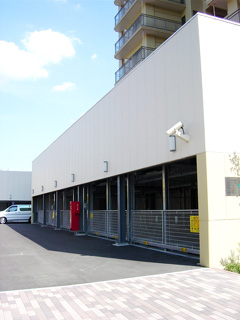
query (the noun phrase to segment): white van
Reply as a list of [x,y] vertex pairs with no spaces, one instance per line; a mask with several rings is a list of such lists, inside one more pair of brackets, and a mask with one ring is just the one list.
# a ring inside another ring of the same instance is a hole
[[0,223],[3,224],[7,223],[8,222],[31,222],[31,205],[17,204],[18,205],[13,205],[9,207],[3,211],[0,212]]

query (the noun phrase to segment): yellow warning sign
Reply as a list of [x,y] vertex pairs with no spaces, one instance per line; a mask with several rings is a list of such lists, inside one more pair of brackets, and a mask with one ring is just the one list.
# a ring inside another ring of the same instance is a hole
[[90,219],[93,219],[93,213],[90,214]]
[[195,233],[199,233],[199,216],[190,216],[190,232]]
[[181,252],[187,252],[187,248],[182,247],[181,250]]
[[52,213],[52,219],[54,219],[54,210]]

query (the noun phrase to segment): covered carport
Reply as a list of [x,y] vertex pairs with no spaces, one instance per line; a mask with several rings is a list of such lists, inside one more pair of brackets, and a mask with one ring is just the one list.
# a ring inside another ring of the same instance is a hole
[[[64,229],[70,230],[70,201],[80,201],[81,209],[79,217],[80,222],[78,231],[85,234],[114,239],[121,245],[127,243],[160,248],[166,250],[172,250],[199,255],[199,227],[197,185],[197,177],[196,158],[192,157],[170,163],[132,172],[118,177],[114,177],[67,189],[34,198],[35,208],[39,217],[43,215],[46,220],[37,218],[38,223]],[[41,210],[44,198],[45,210]]]

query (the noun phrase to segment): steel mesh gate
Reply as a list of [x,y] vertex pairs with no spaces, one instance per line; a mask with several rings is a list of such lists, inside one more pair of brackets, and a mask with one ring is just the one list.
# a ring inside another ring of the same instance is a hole
[[199,233],[191,231],[190,225],[191,223],[191,217],[198,217],[198,211],[169,211],[164,213],[166,221],[165,228],[165,241],[166,245],[171,246],[175,246],[183,248],[188,248],[194,250],[199,250]]
[[131,214],[131,238],[132,242],[143,242],[147,243],[147,242],[152,244],[163,243],[162,236],[163,232],[162,231],[162,221],[163,213],[159,211],[132,211]]
[[38,210],[37,217],[38,220],[37,221],[38,223],[43,224],[44,224],[44,211],[42,210]]
[[115,238],[116,240],[118,233],[118,211],[116,210],[94,210],[90,215],[89,228],[89,232],[90,234],[99,235],[110,238]]
[[[130,235],[129,240],[133,243],[137,243],[186,252],[197,254],[199,254],[199,229],[198,210],[182,210],[176,211],[172,210],[164,211],[152,211],[146,210],[144,211],[131,211],[130,217],[129,234]],[[89,233],[92,234],[117,239],[118,235],[118,214],[117,210],[112,211],[110,210],[97,210],[99,211],[94,211],[90,214],[89,227]],[[126,229],[127,227],[127,218],[126,220]],[[192,226],[192,222],[196,224]]]
[[70,230],[70,210],[61,210],[60,213],[60,227],[64,229]]
[[[137,243],[186,252],[197,254],[199,254],[199,229],[198,210],[182,210],[176,211],[172,210],[164,211],[151,211],[147,210],[143,211],[135,211],[130,212],[130,223],[128,232],[125,233],[130,235],[129,240],[133,243]],[[89,222],[89,233],[92,234],[117,239],[118,237],[118,210],[99,210],[91,212]],[[61,228],[70,230],[70,210],[60,210],[60,226]],[[46,225],[56,226],[56,213],[53,218],[52,211],[48,210],[46,212]],[[43,210],[38,210],[38,223],[44,224],[44,215]],[[126,230],[127,228],[127,219],[126,220]]]
[[199,254],[199,229],[198,210],[185,210],[173,211],[169,210],[167,211],[131,211],[131,241],[134,243],[138,243],[186,252],[197,254]]
[[52,226],[56,227],[57,225],[57,216],[56,211],[50,210],[46,210],[46,225]]

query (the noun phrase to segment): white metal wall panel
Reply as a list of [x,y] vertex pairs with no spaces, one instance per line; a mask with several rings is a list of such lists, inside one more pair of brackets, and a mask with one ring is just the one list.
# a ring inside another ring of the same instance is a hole
[[0,171],[0,201],[31,201],[31,192],[32,174],[31,172],[9,171]]
[[206,140],[206,152],[235,152],[240,153],[239,133],[240,105],[239,100],[240,51],[240,24],[225,20],[223,23],[221,19],[216,18],[199,20],[199,26],[200,34],[206,34],[209,29],[212,33],[207,37],[201,37],[200,47],[202,68],[203,89],[204,101],[203,107],[204,111],[205,134]]
[[[213,44],[210,51],[205,45],[218,34],[218,26],[214,30],[214,36],[211,29],[205,29],[201,26],[210,20],[222,24],[230,23],[202,15],[197,15],[186,24],[151,55],[141,63],[121,81],[111,91],[61,136],[33,162],[33,186],[35,195],[41,194],[41,186],[44,185],[44,193],[88,182],[187,157],[201,153],[206,150],[205,143],[204,123],[207,112],[204,119],[204,104],[202,86],[202,63],[201,58],[203,51],[213,57],[220,55],[222,60],[226,59],[220,50],[215,50]],[[177,138],[177,152],[169,152],[169,139],[165,131],[179,121],[183,121],[186,132],[191,138],[189,144]],[[107,174],[103,170],[103,160],[108,160],[109,168]],[[71,173],[75,173],[75,183],[71,182]],[[56,189],[53,185],[54,179],[58,181]],[[211,71],[211,62],[206,67]],[[208,61],[204,59],[204,70]],[[225,72],[226,68],[221,68],[221,73]],[[217,38],[219,42],[222,47],[222,40]],[[199,22],[201,27],[199,32]],[[219,72],[215,77],[219,76]]]

